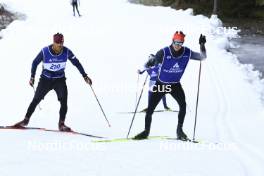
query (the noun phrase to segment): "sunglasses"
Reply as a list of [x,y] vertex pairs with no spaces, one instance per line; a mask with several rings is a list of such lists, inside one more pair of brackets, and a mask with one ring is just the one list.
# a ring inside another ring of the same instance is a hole
[[183,42],[181,41],[173,41],[173,44],[176,45],[182,46],[183,44]]

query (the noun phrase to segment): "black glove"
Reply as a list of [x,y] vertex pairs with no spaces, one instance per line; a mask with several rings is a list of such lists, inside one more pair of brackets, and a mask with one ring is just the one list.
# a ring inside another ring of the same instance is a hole
[[30,86],[32,86],[33,88],[35,80],[32,76],[29,81]]
[[205,36],[201,34],[199,39],[199,43],[200,45],[204,45],[206,42],[206,36]]
[[155,59],[155,55],[154,54],[150,54],[149,56],[149,60],[154,59]]
[[92,85],[92,81],[86,74],[84,77],[85,82],[89,84],[90,85]]

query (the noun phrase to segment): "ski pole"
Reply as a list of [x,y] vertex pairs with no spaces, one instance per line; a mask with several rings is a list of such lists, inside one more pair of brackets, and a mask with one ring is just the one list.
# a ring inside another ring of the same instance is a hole
[[97,101],[98,105],[99,105],[102,112],[104,116],[106,121],[107,121],[109,127],[111,127],[111,126],[108,120],[102,107],[97,97],[97,95],[96,95],[94,90],[92,86],[90,85],[92,91]]
[[139,98],[136,106],[135,109],[131,123],[129,129],[128,133],[126,138],[128,138],[128,137],[130,133],[131,127],[132,129],[133,122],[135,118],[136,113],[141,99],[145,85],[148,77],[148,75],[147,75],[143,84],[143,85]]
[[136,107],[138,94],[138,90],[139,78],[139,73],[137,79],[136,93],[135,107]]
[[201,71],[202,63],[200,60],[199,72],[198,81],[198,85],[197,96],[196,103],[195,118],[194,128],[193,137],[193,141],[195,141],[195,135],[196,129],[197,117],[198,107],[199,97],[200,85]]
[[[34,93],[35,95],[36,93],[36,91],[34,85],[32,85],[32,86]],[[41,104],[38,104],[39,110],[42,110],[41,106],[39,105]]]

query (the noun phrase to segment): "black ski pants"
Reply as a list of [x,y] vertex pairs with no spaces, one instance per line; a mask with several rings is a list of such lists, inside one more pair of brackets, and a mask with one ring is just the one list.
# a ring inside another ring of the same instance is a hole
[[61,105],[59,113],[60,117],[60,121],[64,122],[65,120],[68,107],[67,106],[67,102],[68,92],[66,83],[66,79],[65,77],[61,78],[56,78],[50,79],[43,77],[41,77],[38,84],[34,97],[28,108],[26,115],[27,118],[30,118],[33,113],[34,112],[36,107],[45,96],[50,90],[55,90],[58,99]]
[[72,3],[74,16],[75,16],[75,9],[76,9],[79,16],[80,16],[80,14],[78,8],[78,3],[76,2],[74,2]]
[[153,93],[151,94],[147,110],[145,118],[145,130],[150,131],[152,118],[152,115],[156,107],[164,95],[168,93],[172,95],[172,96],[177,102],[179,106],[178,121],[178,125],[181,126],[183,125],[186,112],[186,107],[185,94],[183,89],[180,83],[172,84],[164,84],[158,81],[157,81],[155,86],[153,88]]

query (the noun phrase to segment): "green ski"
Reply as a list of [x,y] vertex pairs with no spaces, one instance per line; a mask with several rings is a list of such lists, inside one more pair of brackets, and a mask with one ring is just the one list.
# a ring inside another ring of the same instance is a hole
[[[98,140],[96,140],[92,141],[97,143],[100,142],[106,143],[115,142],[123,142],[138,141],[142,141],[142,140],[138,140],[131,138],[116,138],[112,139]],[[150,136],[146,139],[143,140],[146,140],[161,139],[166,139],[169,137],[167,136]]]

